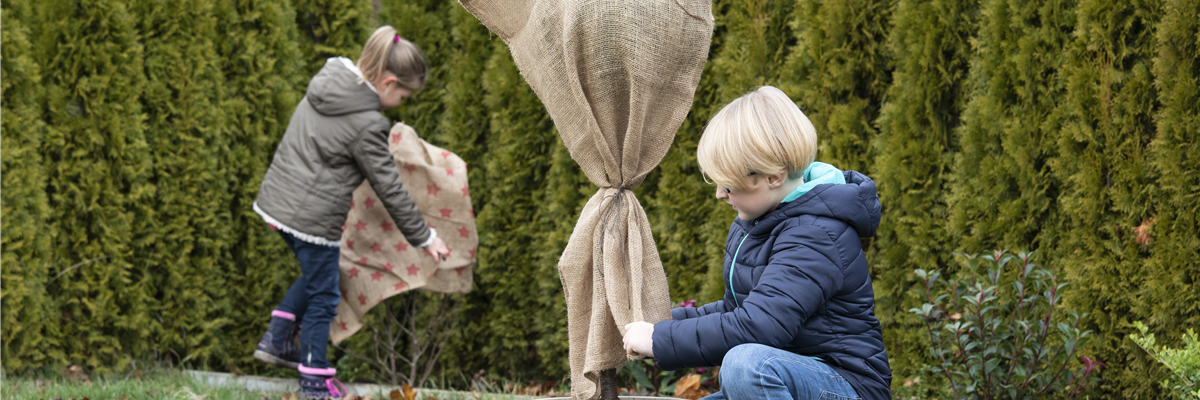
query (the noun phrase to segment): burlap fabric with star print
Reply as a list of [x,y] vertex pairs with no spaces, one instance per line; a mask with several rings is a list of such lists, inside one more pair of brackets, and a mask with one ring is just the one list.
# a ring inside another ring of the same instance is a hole
[[363,326],[363,316],[373,307],[389,297],[411,290],[428,290],[446,293],[464,293],[471,290],[478,237],[469,195],[466,165],[457,155],[429,144],[420,138],[412,128],[402,123],[396,123],[390,132],[389,151],[393,156],[403,183],[430,226],[434,228],[450,250],[449,258],[439,263],[404,238],[367,181],[354,191],[352,207],[347,219],[341,243],[340,272],[340,288],[342,297],[337,309],[338,314],[331,325],[331,341],[337,343],[351,336]]
[[622,344],[623,326],[640,319],[651,323],[671,318],[667,282],[644,211],[632,191],[662,159],[690,108],[709,49],[714,26],[710,0],[461,0],[462,5],[508,45],[518,69],[548,110],[567,148],[593,184],[601,188],[585,206],[558,265],[566,299],[573,395],[577,400],[597,398],[600,371],[623,366],[627,359]]

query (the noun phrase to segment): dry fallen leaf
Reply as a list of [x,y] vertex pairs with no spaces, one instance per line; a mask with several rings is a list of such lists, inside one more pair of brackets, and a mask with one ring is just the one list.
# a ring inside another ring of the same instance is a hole
[[676,383],[675,396],[681,398],[689,400],[697,400],[712,393],[705,390],[700,387],[701,380],[701,376],[697,374],[691,374],[682,378]]
[[282,396],[281,400],[299,400],[297,395],[294,393],[287,393]]
[[389,396],[390,400],[400,400],[404,397],[400,391],[401,390],[393,389],[389,394]]
[[416,392],[411,386],[406,383],[403,383],[402,387],[405,400],[416,400]]
[[88,376],[84,373],[82,368],[77,365],[69,365],[66,369],[64,373],[64,378],[69,381],[80,382],[84,382],[88,381]]
[[361,399],[357,394],[349,393],[340,399],[343,400],[361,400]]

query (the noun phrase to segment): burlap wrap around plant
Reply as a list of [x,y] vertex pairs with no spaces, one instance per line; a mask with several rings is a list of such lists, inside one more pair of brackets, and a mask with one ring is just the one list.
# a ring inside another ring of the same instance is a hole
[[437,264],[425,251],[408,242],[379,200],[369,183],[364,181],[353,193],[353,203],[344,227],[341,245],[339,288],[343,297],[337,307],[338,314],[331,325],[330,339],[336,344],[352,335],[363,326],[363,316],[373,307],[387,298],[411,290],[428,290],[445,293],[464,293],[470,291],[478,242],[474,213],[470,202],[466,165],[457,155],[429,144],[420,138],[412,128],[402,123],[396,123],[390,132],[389,151],[393,156],[403,183],[429,226],[433,227],[451,251],[449,258]]
[[653,323],[670,318],[671,303],[666,279],[645,212],[632,192],[663,158],[691,105],[708,52],[714,27],[710,0],[624,0],[600,1],[542,0],[462,0],[464,7],[508,44],[519,70],[545,105],[569,151],[593,184],[601,187],[584,208],[558,265],[567,303],[573,395],[577,400],[598,398],[599,371],[623,366],[627,359],[622,345],[623,325],[641,320]]

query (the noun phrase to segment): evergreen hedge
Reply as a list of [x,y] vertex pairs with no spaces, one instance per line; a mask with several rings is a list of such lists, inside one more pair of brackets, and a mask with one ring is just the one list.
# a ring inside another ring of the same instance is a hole
[[58,325],[46,323],[59,309],[47,294],[46,285],[54,280],[50,275],[51,238],[50,216],[51,210],[46,192],[48,172],[41,151],[41,145],[50,128],[43,119],[42,96],[40,89],[41,72],[33,54],[28,22],[34,21],[28,2],[5,2],[0,10],[0,20],[6,21],[0,27],[0,91],[3,97],[0,101],[0,154],[3,188],[0,192],[0,250],[0,302],[3,308],[3,329],[0,333],[5,368],[11,370],[34,368],[46,362],[64,358],[60,347]]
[[[480,238],[475,286],[441,363],[451,377],[484,369],[522,379],[558,379],[567,375],[566,323],[556,261],[592,188],[570,157],[540,102],[520,76],[505,45],[456,3],[418,0],[344,1],[189,0],[183,3],[146,0],[51,2],[2,0],[2,16],[2,252],[2,367],[10,374],[73,363],[100,370],[124,369],[133,360],[155,358],[204,368],[268,373],[246,350],[259,337],[271,310],[298,273],[293,255],[250,208],[276,145],[309,78],[331,56],[357,57],[361,44],[377,25],[390,24],[423,49],[432,64],[426,88],[387,115],[415,127],[426,139],[467,159]],[[694,149],[707,120],[729,101],[762,84],[780,86],[811,117],[821,136],[818,159],[874,177],[884,207],[883,220],[869,251],[880,318],[898,386],[929,361],[913,315],[912,269],[954,269],[953,251],[978,252],[998,247],[1037,250],[1072,282],[1065,306],[1089,314],[1087,327],[1100,337],[1084,353],[1106,364],[1094,397],[1148,399],[1164,395],[1155,384],[1166,372],[1126,339],[1143,320],[1166,346],[1178,345],[1185,327],[1200,323],[1199,254],[1200,133],[1200,0],[1140,0],[1118,4],[1100,0],[889,0],[819,1],[715,0],[716,33],[692,109],[661,165],[639,189],[671,284],[673,301],[712,301],[722,296],[721,253],[732,214],[697,170]]]

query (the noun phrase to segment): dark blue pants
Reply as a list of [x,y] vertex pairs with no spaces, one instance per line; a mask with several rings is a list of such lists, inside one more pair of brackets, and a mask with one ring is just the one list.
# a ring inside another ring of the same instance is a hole
[[336,308],[340,299],[338,258],[341,248],[307,243],[286,232],[278,230],[281,235],[298,260],[302,274],[288,290],[282,302],[276,309],[296,315],[296,323],[302,323],[300,342],[300,360],[303,366],[314,368],[326,368],[330,366],[326,356],[326,352],[330,323],[337,314]]

